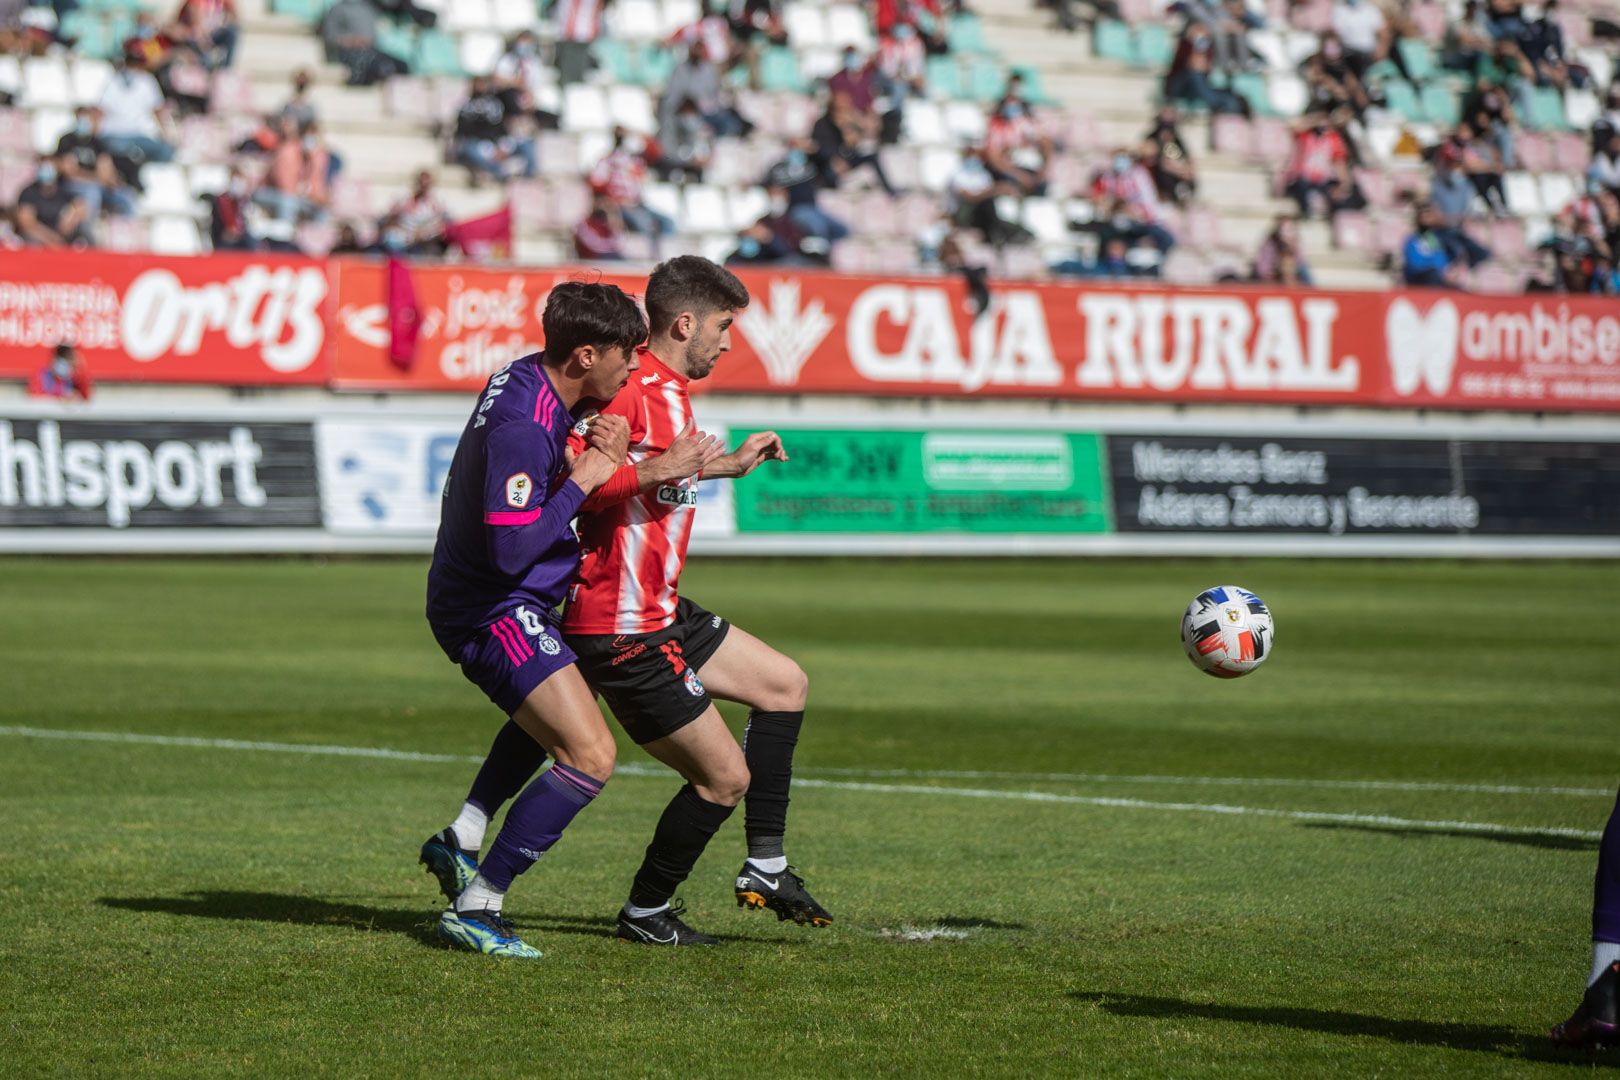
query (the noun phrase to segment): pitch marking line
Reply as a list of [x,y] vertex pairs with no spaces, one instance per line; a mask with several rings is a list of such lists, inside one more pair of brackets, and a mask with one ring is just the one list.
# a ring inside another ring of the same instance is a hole
[[[795,782],[802,787],[891,794],[910,794],[1063,804],[1122,809],[1136,809],[1274,818],[1309,822],[1455,831],[1501,835],[1533,835],[1588,840],[1600,839],[1597,831],[1553,827],[1517,826],[1485,822],[1411,819],[1384,815],[1325,812],[1060,794],[1056,793],[846,781],[802,777]],[[0,736],[197,748],[323,755],[434,763],[478,763],[484,759],[475,756],[423,753],[379,748],[271,742],[81,730],[44,729],[21,726],[0,726]],[[668,770],[638,763],[618,765],[617,773],[633,776],[666,776]],[[1029,774],[1008,774],[1027,779]]]

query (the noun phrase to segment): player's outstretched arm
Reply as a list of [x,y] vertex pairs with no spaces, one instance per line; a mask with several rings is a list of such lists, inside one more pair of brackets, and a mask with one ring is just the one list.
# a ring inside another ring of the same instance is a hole
[[663,484],[677,482],[699,474],[725,452],[723,443],[715,436],[696,429],[694,423],[688,420],[687,426],[675,437],[667,451],[650,456],[635,464],[622,466],[611,479],[591,494],[583,504],[586,511],[599,509],[654,489]]
[[761,462],[770,460],[785,461],[790,460],[780,438],[773,430],[750,434],[736,450],[718,457],[705,467],[702,474],[704,478],[734,478],[748,476]]
[[628,442],[628,426],[621,417],[610,417],[594,423],[591,443],[574,459],[561,486],[549,492],[550,480],[558,474],[557,450],[550,447],[537,449],[518,425],[509,425],[491,436],[487,448],[485,506],[484,519],[490,558],[501,574],[522,576],[551,549],[579,512],[587,494],[608,480],[622,461]]

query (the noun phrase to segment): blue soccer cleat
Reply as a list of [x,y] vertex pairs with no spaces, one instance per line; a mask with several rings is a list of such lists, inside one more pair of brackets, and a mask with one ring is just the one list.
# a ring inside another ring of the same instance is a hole
[[458,912],[451,908],[441,915],[438,926],[438,934],[452,945],[487,955],[539,959],[544,954],[520,939],[511,923],[497,911]]
[[453,831],[447,828],[431,837],[421,846],[419,861],[437,880],[444,897],[452,904],[472,881],[478,870],[477,852],[459,849]]

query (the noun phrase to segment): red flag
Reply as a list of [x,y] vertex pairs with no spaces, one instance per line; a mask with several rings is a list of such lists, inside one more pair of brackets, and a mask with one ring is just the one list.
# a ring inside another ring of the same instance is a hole
[[389,258],[387,264],[386,289],[389,329],[389,358],[391,363],[403,372],[408,372],[414,364],[420,319],[415,290],[408,267],[401,259]]
[[508,258],[512,249],[512,212],[509,202],[499,210],[481,217],[453,223],[446,227],[444,235],[447,242],[455,246],[472,258]]

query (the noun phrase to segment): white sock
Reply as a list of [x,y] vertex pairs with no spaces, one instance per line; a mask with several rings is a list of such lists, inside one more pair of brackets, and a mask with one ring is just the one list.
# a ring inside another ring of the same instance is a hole
[[627,901],[623,909],[624,913],[632,918],[641,918],[667,911],[671,905],[667,903],[655,907],[647,908],[638,907]]
[[1608,968],[1612,964],[1620,960],[1620,943],[1602,942],[1593,942],[1593,961],[1588,986],[1594,984]]
[[761,859],[751,857],[747,859],[748,863],[759,870],[769,874],[778,874],[786,871],[788,864],[785,855],[772,858]]
[[473,912],[487,910],[497,912],[501,910],[504,892],[493,888],[482,874],[478,874],[455,901],[454,908],[457,912]]
[[466,802],[450,827],[460,848],[475,852],[481,849],[489,819],[487,814],[481,808],[470,802]]

